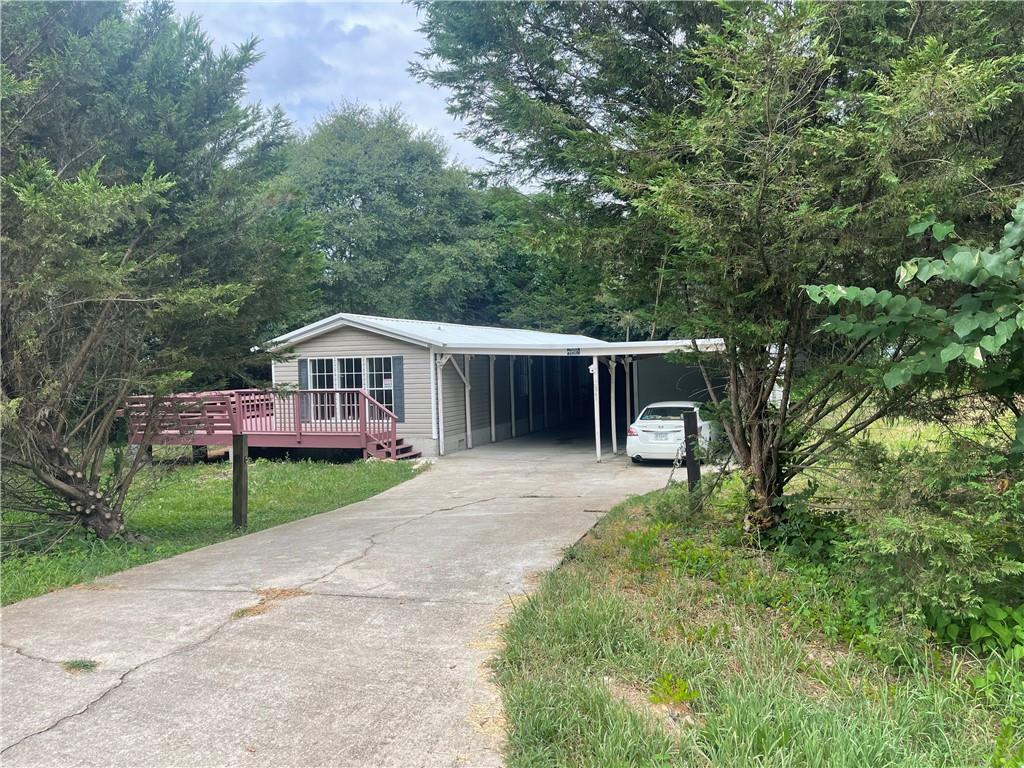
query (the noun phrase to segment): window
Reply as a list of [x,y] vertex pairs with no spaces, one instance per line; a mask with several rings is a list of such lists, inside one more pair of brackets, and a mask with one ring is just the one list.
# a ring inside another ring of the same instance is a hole
[[695,409],[691,407],[675,406],[662,406],[658,407],[647,407],[642,413],[639,418],[640,421],[654,420],[681,421],[685,412],[691,412]]
[[[316,390],[335,390],[335,359],[323,358],[313,358],[309,360],[310,388]],[[313,393],[311,397],[313,408],[313,419],[320,421],[334,420],[337,414],[336,394],[332,392]]]
[[363,385],[362,379],[363,367],[363,362],[362,358],[338,358],[339,382],[339,388],[344,389],[361,389]]
[[310,385],[310,389],[334,389],[334,360],[325,358],[323,359],[311,358],[309,362],[311,380]]
[[370,396],[389,409],[394,410],[394,387],[393,362],[391,357],[367,357],[366,362],[366,388]]

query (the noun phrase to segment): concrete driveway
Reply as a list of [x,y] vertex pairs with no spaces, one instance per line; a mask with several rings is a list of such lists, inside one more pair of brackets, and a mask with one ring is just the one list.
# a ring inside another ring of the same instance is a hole
[[[576,541],[617,501],[664,485],[669,469],[633,465],[621,457],[596,465],[589,444],[522,439],[478,448],[443,459],[419,477],[364,502],[127,571],[83,587],[64,590],[9,606],[2,611],[2,760],[4,767],[25,766],[485,766],[500,765],[501,708],[484,666],[494,650],[495,629],[512,596],[528,591],[536,574],[557,564],[564,548]],[[69,660],[93,660],[99,664],[92,672],[67,672],[60,663]]]

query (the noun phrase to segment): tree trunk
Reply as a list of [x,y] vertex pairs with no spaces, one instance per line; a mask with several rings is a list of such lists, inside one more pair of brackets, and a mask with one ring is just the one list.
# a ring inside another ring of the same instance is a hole
[[752,456],[751,465],[747,468],[748,480],[751,493],[751,505],[744,519],[744,531],[749,534],[763,533],[773,528],[783,521],[785,514],[785,509],[781,499],[785,489],[784,477],[777,459],[773,460],[763,455],[757,455],[756,459]]
[[89,512],[79,515],[79,519],[82,525],[102,539],[106,539],[124,533],[124,522],[123,511],[119,509],[113,510],[101,505]]

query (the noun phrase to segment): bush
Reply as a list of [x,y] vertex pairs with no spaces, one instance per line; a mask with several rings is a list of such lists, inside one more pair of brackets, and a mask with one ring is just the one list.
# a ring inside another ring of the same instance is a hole
[[869,629],[884,621],[929,627],[940,641],[973,646],[979,652],[1003,651],[1024,654],[1024,611],[1024,483],[1020,483],[1020,460],[1005,453],[976,443],[957,442],[945,450],[920,451],[865,442],[852,450],[849,478],[844,485],[823,490],[813,487],[788,501],[789,519],[776,534],[786,551],[807,561],[823,564]]

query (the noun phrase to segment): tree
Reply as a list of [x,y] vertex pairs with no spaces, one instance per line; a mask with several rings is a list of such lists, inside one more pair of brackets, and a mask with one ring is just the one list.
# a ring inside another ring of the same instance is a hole
[[277,178],[291,133],[280,113],[241,105],[246,72],[256,59],[255,42],[216,55],[194,19],[177,20],[167,2],[142,5],[20,3],[3,7],[2,75],[3,85],[2,185],[4,274],[2,318],[2,390],[5,511],[38,511],[59,524],[82,524],[104,537],[124,531],[124,501],[139,463],[123,461],[123,433],[117,434],[116,414],[126,395],[214,384],[244,375],[254,359],[248,348],[273,326],[266,313],[301,310],[319,265],[311,246],[316,230],[304,217],[291,188]]
[[[893,394],[875,385],[864,367],[871,354],[865,343],[829,344],[813,333],[821,315],[800,286],[811,282],[883,281],[906,255],[901,231],[908,217],[939,209],[965,231],[984,233],[1015,193],[1021,154],[1014,139],[1021,112],[1019,43],[1008,21],[978,6],[913,7],[747,3],[727,7],[717,23],[676,30],[663,39],[662,71],[675,74],[682,105],[671,108],[608,88],[616,52],[623,61],[633,42],[632,25],[641,11],[628,4],[594,36],[574,26],[536,22],[583,10],[554,10],[545,5],[428,9],[431,67],[420,71],[433,81],[455,87],[454,108],[474,114],[478,139],[494,150],[503,142],[530,157],[521,161],[591,200],[635,247],[607,255],[606,288],[620,296],[632,296],[665,333],[726,338],[726,352],[714,359],[694,356],[709,376],[720,365],[729,380],[728,397],[716,403],[733,451],[745,469],[754,502],[749,526],[773,526],[783,515],[780,499],[788,482],[826,450],[858,433],[893,406]],[[600,111],[615,124],[567,129],[552,150],[533,144],[530,131],[566,125],[620,99],[633,105],[627,112]],[[586,104],[559,97],[551,108],[539,83],[570,83],[577,71],[598,93],[581,86]],[[499,57],[492,39],[524,38],[511,62]],[[591,49],[602,52],[579,70],[559,64]],[[943,43],[934,34],[965,43],[961,51]],[[607,143],[592,137],[607,127]],[[523,105],[532,96],[542,105]]]
[[[937,379],[941,385],[954,391],[967,391],[992,400],[997,406],[991,425],[998,429],[1000,412],[1011,411],[1017,423],[1011,440],[1017,452],[1024,452],[1024,198],[1020,198],[997,246],[980,247],[956,242],[943,248],[940,256],[919,256],[904,263],[897,272],[896,283],[902,292],[836,285],[808,286],[806,290],[813,302],[850,308],[851,312],[829,316],[821,329],[854,339],[881,339],[891,360],[882,381],[893,390],[923,379]],[[931,216],[910,226],[908,234],[920,239],[928,237],[927,248],[933,251],[955,235],[952,221],[938,222]]]
[[319,245],[326,262],[322,299],[318,314],[346,311],[430,319],[473,321],[495,318],[489,301],[496,256],[491,240],[486,205],[488,194],[466,170],[448,162],[446,148],[436,136],[418,132],[395,107],[375,111],[361,105],[347,104],[318,122],[312,132],[291,150],[288,173],[295,186],[303,190],[306,211],[323,225]]

